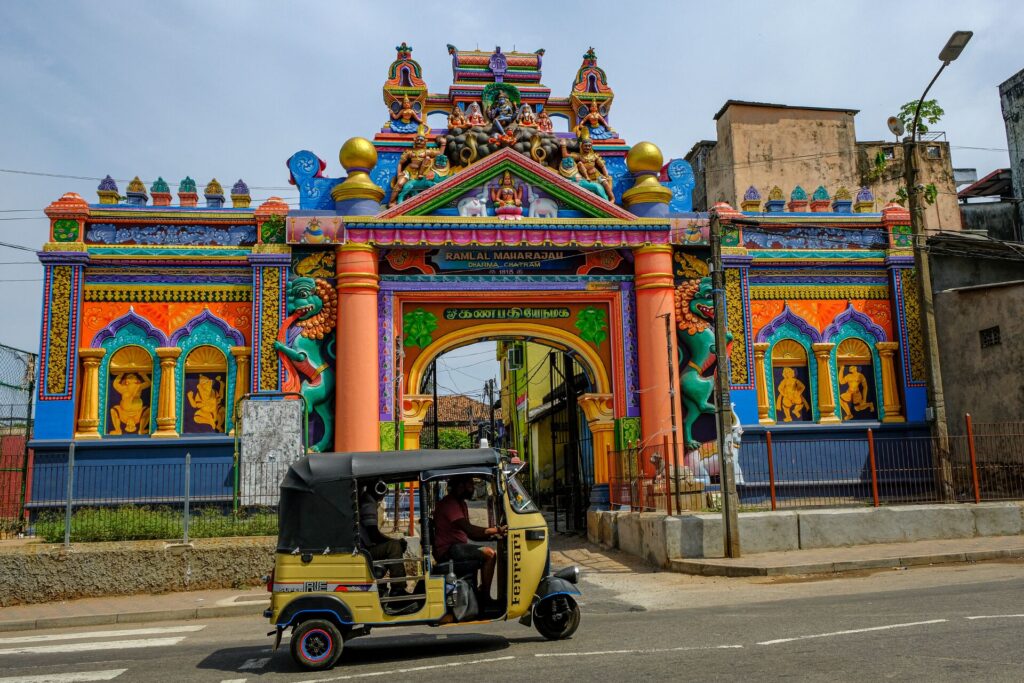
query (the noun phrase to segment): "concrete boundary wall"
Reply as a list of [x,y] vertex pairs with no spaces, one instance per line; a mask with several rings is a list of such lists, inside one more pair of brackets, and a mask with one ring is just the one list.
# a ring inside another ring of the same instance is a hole
[[[897,506],[874,508],[808,510],[744,513],[739,514],[740,539],[744,553],[750,554],[883,543],[892,543],[928,540],[1017,535],[1024,533],[1024,504],[1011,502],[1001,503]],[[606,548],[615,548],[643,558],[652,565],[668,568],[673,559],[720,558],[724,556],[722,514],[688,514],[673,516],[657,513],[590,511],[588,515],[588,539]]]
[[189,547],[175,546],[159,541],[73,544],[70,550],[54,545],[32,543],[0,550],[0,607],[15,605],[111,595],[151,594],[217,588],[237,588],[259,584],[262,577],[273,568],[275,539],[266,537],[198,539]]

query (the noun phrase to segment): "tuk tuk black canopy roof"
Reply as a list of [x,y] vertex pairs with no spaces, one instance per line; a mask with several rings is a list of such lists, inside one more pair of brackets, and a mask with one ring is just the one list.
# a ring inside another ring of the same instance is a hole
[[422,471],[498,466],[501,458],[494,449],[462,449],[458,450],[421,450],[378,452],[357,452],[312,454],[299,459],[290,466],[281,484],[278,552],[293,552],[297,549],[304,552],[351,552],[357,543],[358,505],[357,479],[419,480]]

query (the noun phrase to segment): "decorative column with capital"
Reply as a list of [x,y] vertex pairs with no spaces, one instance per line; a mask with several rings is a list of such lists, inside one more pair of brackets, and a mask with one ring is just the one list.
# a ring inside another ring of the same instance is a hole
[[607,455],[614,446],[614,431],[613,398],[611,394],[586,393],[579,397],[578,404],[583,411],[593,438],[592,443],[594,464],[593,473],[595,485],[607,485],[609,481],[609,469],[607,459]]
[[161,371],[158,396],[157,413],[157,430],[150,435],[155,438],[178,438],[176,409],[177,403],[176,380],[175,366],[182,349],[176,347],[157,347],[156,351],[160,364]]
[[235,388],[233,398],[231,414],[232,418],[232,428],[229,434],[233,435],[235,431],[235,424],[238,419],[237,410],[240,402],[249,391],[249,363],[251,352],[251,347],[245,346],[233,346],[230,351],[236,362]]
[[896,342],[877,342],[876,346],[881,362],[883,393],[883,422],[905,422],[906,418],[902,414],[894,362],[894,355],[900,345]]
[[831,343],[813,343],[812,348],[817,364],[817,400],[819,416],[819,423],[826,424],[832,424],[841,422],[840,418],[834,413],[836,409],[830,365],[830,356],[835,344]]
[[81,348],[78,353],[82,368],[82,375],[80,388],[77,427],[74,437],[76,440],[100,438],[99,425],[99,365],[106,352],[106,348]]
[[403,434],[402,450],[415,450],[420,448],[420,440],[425,418],[433,401],[433,395],[410,394],[404,397],[402,404]]
[[[663,435],[671,435],[670,387],[674,389],[677,424],[681,426],[684,418],[679,401],[679,372],[669,374],[667,355],[678,359],[677,335],[673,333],[666,339],[663,315],[669,316],[671,330],[677,330],[674,311],[674,287],[672,269],[672,247],[668,245],[651,245],[637,249],[634,253],[636,304],[636,327],[642,440],[647,443],[660,443]],[[678,439],[682,450],[683,433],[680,426]]]
[[764,424],[772,424],[776,423],[770,418],[770,401],[767,389],[767,379],[765,361],[766,353],[769,347],[769,343],[765,342],[758,342],[753,344],[755,367],[755,379],[758,413],[759,423]]
[[378,360],[378,267],[376,250],[372,246],[363,244],[346,244],[337,248],[336,261],[338,296],[337,329],[337,359],[335,445],[336,451],[375,451],[379,449]]

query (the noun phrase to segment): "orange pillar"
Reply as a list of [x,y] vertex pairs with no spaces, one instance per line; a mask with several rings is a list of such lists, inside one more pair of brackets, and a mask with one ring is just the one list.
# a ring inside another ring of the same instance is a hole
[[[664,435],[671,441],[671,409],[669,399],[669,380],[674,385],[679,463],[683,462],[684,449],[681,410],[679,400],[678,354],[674,308],[674,288],[672,272],[672,247],[668,245],[651,245],[635,250],[636,325],[642,438],[645,445],[660,444]],[[668,336],[674,371],[669,378],[664,320],[658,317],[667,313],[670,317],[672,333]]]
[[338,247],[336,257],[337,289],[338,287],[335,441],[335,451],[379,451],[378,400],[378,280],[377,253],[371,245],[350,244]]

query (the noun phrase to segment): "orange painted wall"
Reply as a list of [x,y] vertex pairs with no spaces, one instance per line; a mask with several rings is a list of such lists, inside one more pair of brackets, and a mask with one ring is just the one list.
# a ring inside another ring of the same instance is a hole
[[251,346],[252,308],[249,302],[205,303],[143,303],[85,302],[82,306],[81,322],[82,326],[82,346],[90,346],[97,333],[116,319],[126,314],[133,308],[136,314],[144,318],[169,337],[188,322],[208,308],[211,313],[224,320],[243,335],[246,344]]
[[894,339],[891,305],[888,300],[872,300],[854,299],[849,301],[845,300],[751,300],[751,319],[754,337],[767,324],[781,313],[787,304],[792,312],[805,320],[821,333],[851,302],[855,310],[866,315],[884,330],[889,340]]

